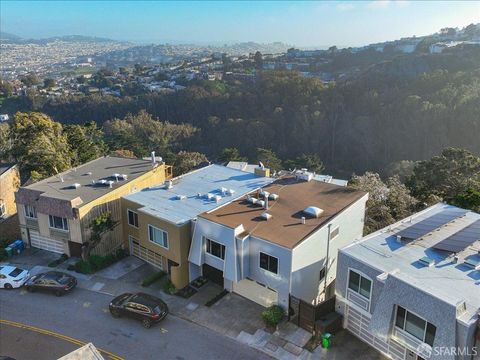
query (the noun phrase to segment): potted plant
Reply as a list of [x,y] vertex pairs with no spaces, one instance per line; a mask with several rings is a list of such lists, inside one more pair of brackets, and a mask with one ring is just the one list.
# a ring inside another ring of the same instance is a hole
[[283,308],[281,306],[277,305],[272,305],[264,311],[262,313],[262,318],[265,323],[267,330],[271,331],[272,333],[277,330],[278,325],[284,317],[285,316],[285,312]]

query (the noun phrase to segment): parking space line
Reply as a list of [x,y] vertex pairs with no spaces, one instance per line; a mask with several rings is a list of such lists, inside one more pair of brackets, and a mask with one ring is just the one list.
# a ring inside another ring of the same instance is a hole
[[[12,321],[8,320],[0,319],[0,324],[8,325],[19,328],[36,332],[42,334],[54,337],[63,340],[70,342],[76,345],[83,346],[88,344],[84,342],[62,334],[32,326]],[[98,351],[103,354],[108,356],[111,360],[124,360],[123,358],[103,349],[97,348]]]

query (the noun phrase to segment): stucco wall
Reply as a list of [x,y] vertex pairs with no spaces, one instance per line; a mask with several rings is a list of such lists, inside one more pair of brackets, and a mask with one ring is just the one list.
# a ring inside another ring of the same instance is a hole
[[7,217],[15,214],[17,211],[15,199],[15,192],[19,189],[20,185],[20,179],[18,169],[16,165],[7,171],[0,176],[0,200],[4,201],[6,212]]

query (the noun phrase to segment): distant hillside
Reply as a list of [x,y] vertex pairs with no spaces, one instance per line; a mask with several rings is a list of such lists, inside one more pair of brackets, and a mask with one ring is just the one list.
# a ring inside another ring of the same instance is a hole
[[50,43],[55,41],[76,42],[93,42],[97,43],[106,42],[119,42],[108,38],[79,35],[72,35],[58,36],[46,38],[36,39],[28,38],[30,39],[23,38],[14,34],[4,32],[0,32],[0,40],[3,42],[22,44],[32,43],[35,44],[45,44]]
[[4,32],[0,32],[0,41],[5,41],[14,42],[21,41],[22,39],[22,38],[16,35],[10,33]]

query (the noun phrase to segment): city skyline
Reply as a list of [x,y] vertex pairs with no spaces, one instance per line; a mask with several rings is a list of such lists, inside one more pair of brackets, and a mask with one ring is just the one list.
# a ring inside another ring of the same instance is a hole
[[358,46],[416,35],[421,36],[436,32],[443,27],[461,27],[480,21],[480,2],[456,2],[368,1],[342,2],[336,1],[314,2],[123,2],[116,1],[104,2],[24,2],[4,1],[0,4],[1,16],[1,31],[10,33],[26,38],[42,38],[69,35],[95,36],[140,43],[165,43],[219,44],[252,41],[263,43],[281,42],[300,47],[324,47],[334,45],[341,47]]

